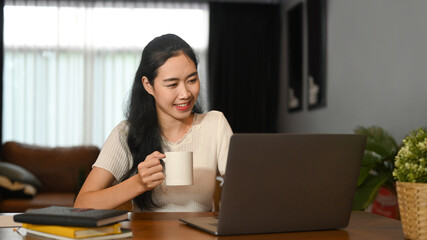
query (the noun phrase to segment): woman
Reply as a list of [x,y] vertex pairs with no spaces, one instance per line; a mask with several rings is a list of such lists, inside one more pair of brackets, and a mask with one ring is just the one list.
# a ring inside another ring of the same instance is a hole
[[[126,121],[122,122],[115,127],[106,141],[99,156],[79,193],[74,206],[107,209],[115,208],[128,201],[133,199],[133,211],[211,211],[215,186],[215,179],[217,170],[224,175],[229,141],[232,131],[222,112],[214,111],[202,114],[196,103],[199,94],[200,84],[197,69],[197,59],[193,50],[185,41],[173,34],[168,34],[153,39],[143,50],[140,64],[136,73],[129,102]],[[163,168],[160,160],[165,157],[165,151],[193,151],[194,184],[190,186],[165,186]]]

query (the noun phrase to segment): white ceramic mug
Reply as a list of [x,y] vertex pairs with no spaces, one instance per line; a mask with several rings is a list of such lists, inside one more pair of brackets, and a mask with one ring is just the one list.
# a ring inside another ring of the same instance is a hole
[[176,186],[193,185],[193,152],[165,152],[166,157],[164,160],[165,184],[169,186]]

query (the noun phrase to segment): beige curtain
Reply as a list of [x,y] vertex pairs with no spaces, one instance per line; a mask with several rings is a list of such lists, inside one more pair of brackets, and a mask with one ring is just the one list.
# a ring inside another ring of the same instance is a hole
[[[153,38],[164,33],[174,33],[182,37],[192,45],[198,53],[200,60],[199,70],[203,86],[206,86],[206,57],[209,27],[209,13],[207,4],[143,3],[112,1],[77,2],[69,1],[15,1],[5,1],[4,14],[4,47],[3,141],[13,140],[31,144],[54,146],[65,146],[85,144],[93,144],[101,146],[114,126],[124,119],[124,113],[128,96],[143,47]],[[202,92],[206,91],[202,86]]]

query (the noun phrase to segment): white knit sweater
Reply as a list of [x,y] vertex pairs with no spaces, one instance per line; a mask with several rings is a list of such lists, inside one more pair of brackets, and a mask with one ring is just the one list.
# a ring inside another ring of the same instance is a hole
[[[217,168],[222,176],[225,174],[226,165],[229,143],[232,131],[226,119],[222,113],[217,111],[212,111],[202,114],[196,114],[191,127],[181,140],[175,143],[168,142],[163,138],[164,151],[193,151],[194,184],[190,186],[172,186],[160,185],[153,190],[153,194],[154,200],[160,207],[152,211],[181,212],[187,212],[210,211],[212,208],[212,201],[215,189],[215,180]],[[127,144],[128,125],[126,121],[122,121],[113,130],[106,141],[97,160],[93,166],[102,168],[112,173],[116,180],[121,179],[126,172],[132,167],[132,156]],[[134,203],[133,208],[134,211],[141,211]]]

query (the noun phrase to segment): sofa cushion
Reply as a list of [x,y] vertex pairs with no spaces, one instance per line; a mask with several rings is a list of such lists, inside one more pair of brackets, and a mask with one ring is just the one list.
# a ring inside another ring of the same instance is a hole
[[14,142],[7,142],[3,145],[2,154],[2,160],[11,163],[21,166],[34,174],[36,178],[40,180],[41,184],[40,192],[69,192],[74,193],[87,176],[100,151],[98,147],[94,146],[64,147],[44,147],[25,144]]
[[39,180],[31,173],[25,169],[17,165],[5,162],[0,162],[0,193],[3,198],[30,198],[34,196],[37,192],[36,188],[40,188],[41,184]]
[[7,178],[12,182],[17,181],[17,182],[29,184],[37,188],[41,188],[41,182],[30,172],[24,168],[15,164],[10,163],[6,162],[0,162],[0,176],[3,176]]
[[37,191],[35,187],[29,184],[20,182],[18,181],[13,181],[10,179],[4,176],[0,175],[0,194],[3,199],[14,198],[30,198],[34,197]]

